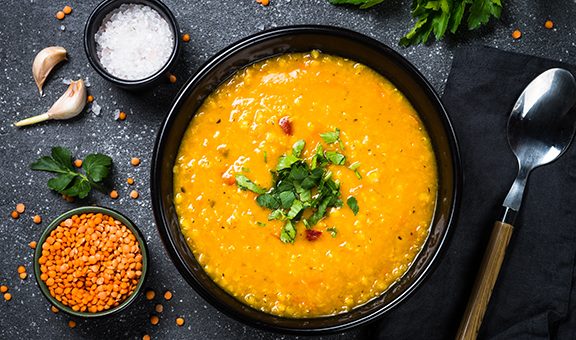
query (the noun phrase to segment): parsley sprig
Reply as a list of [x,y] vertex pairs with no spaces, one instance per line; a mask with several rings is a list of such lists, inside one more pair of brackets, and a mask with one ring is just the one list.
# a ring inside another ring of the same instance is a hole
[[[339,208],[343,206],[340,189],[340,182],[332,177],[332,172],[327,168],[331,164],[343,166],[346,162],[346,157],[342,153],[332,150],[324,150],[323,144],[318,144],[309,162],[301,157],[306,144],[305,140],[299,140],[293,144],[291,153],[282,155],[279,159],[276,168],[272,173],[274,182],[271,188],[266,190],[240,173],[235,176],[237,185],[242,189],[257,193],[256,201],[258,205],[271,210],[267,220],[280,220],[285,222],[280,235],[280,240],[285,243],[293,243],[296,236],[296,224],[301,221],[307,229],[311,229],[322,219],[326,216],[330,208]],[[340,139],[340,130],[335,130],[321,135],[322,139],[328,144],[338,143],[341,149],[345,149]],[[359,210],[356,198],[352,196],[347,199],[347,203],[356,216]],[[352,170],[359,175],[358,170],[359,163],[355,162]],[[336,229],[332,228],[330,232],[332,236],[336,237]],[[310,211],[307,218],[303,218],[306,210]]]
[[86,198],[93,187],[103,191],[102,183],[109,176],[112,163],[112,159],[108,156],[99,153],[87,155],[82,162],[82,168],[85,174],[76,171],[72,159],[72,153],[67,149],[63,147],[53,147],[51,150],[51,155],[42,157],[30,165],[31,170],[51,172],[58,175],[50,179],[47,183],[49,188],[56,191],[61,194],[73,197]]
[[[417,44],[426,43],[433,33],[436,40],[441,40],[445,35],[447,31],[455,35],[464,22],[468,30],[474,30],[488,23],[491,18],[500,18],[502,7],[501,0],[413,0],[411,8],[412,16],[417,20],[413,27],[398,43],[402,46],[419,45]],[[333,4],[340,5],[338,4],[358,5],[361,9],[365,9],[374,6],[383,2],[385,0],[328,0]]]

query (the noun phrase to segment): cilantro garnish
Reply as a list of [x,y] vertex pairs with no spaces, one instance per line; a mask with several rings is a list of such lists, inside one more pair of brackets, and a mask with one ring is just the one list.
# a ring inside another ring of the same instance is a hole
[[53,147],[51,150],[51,155],[42,157],[30,165],[31,170],[51,172],[59,175],[50,179],[47,184],[49,188],[67,196],[83,198],[87,197],[92,188],[103,190],[102,183],[109,175],[112,164],[112,159],[108,156],[97,153],[86,156],[82,163],[82,168],[85,174],[79,172],[74,168],[71,151],[63,147]]
[[[322,145],[318,144],[314,153],[308,161],[302,157],[306,144],[304,140],[298,140],[292,147],[291,153],[282,155],[279,159],[276,168],[272,173],[274,182],[271,188],[265,190],[242,174],[236,174],[236,184],[243,190],[249,190],[257,193],[256,201],[261,207],[271,210],[267,220],[279,220],[285,222],[280,235],[280,240],[285,243],[293,243],[297,234],[296,226],[300,221],[309,231],[327,215],[330,208],[339,208],[343,206],[339,181],[332,178],[332,172],[327,168],[331,164],[343,166],[346,162],[346,157],[341,153],[331,150],[325,150]],[[321,134],[322,139],[329,144],[340,142],[340,129],[334,131]],[[355,197],[350,197],[347,202],[356,216],[359,210]],[[360,162],[354,162],[348,167],[356,172]],[[336,228],[329,228],[328,232],[334,237],[336,236]],[[319,230],[313,239],[317,239],[321,233]],[[307,218],[303,218],[307,210]]]

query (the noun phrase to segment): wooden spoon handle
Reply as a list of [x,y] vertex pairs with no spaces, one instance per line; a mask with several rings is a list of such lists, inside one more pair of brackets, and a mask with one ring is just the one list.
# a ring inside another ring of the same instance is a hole
[[477,277],[465,312],[456,337],[457,340],[469,340],[476,339],[484,315],[491,296],[492,291],[500,270],[514,227],[510,224],[497,221],[493,228],[490,240],[483,258],[481,266]]

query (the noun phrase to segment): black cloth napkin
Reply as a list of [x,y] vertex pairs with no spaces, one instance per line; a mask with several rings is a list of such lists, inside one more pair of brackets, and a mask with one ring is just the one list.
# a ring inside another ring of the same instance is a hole
[[[506,125],[509,114],[517,98],[527,84],[541,72],[554,67],[566,68],[576,75],[576,67],[550,60],[483,47],[467,47],[456,50],[451,71],[443,98],[459,141],[464,177],[461,206],[451,239],[436,269],[413,295],[378,321],[364,330],[365,338],[396,339],[454,339],[494,223],[499,216],[503,201],[515,177],[517,169],[516,160],[507,142]],[[575,278],[576,236],[576,145],[573,145],[558,161],[537,169],[531,174],[508,250],[479,334],[479,339],[576,339],[576,282]]]

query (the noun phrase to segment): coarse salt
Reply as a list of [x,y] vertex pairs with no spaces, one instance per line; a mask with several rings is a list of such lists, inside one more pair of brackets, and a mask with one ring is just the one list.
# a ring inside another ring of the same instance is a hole
[[146,5],[132,4],[123,4],[106,16],[95,37],[97,55],[101,64],[111,75],[124,80],[137,80],[144,79],[158,72],[167,62],[174,48],[174,35],[168,23],[157,11]]

